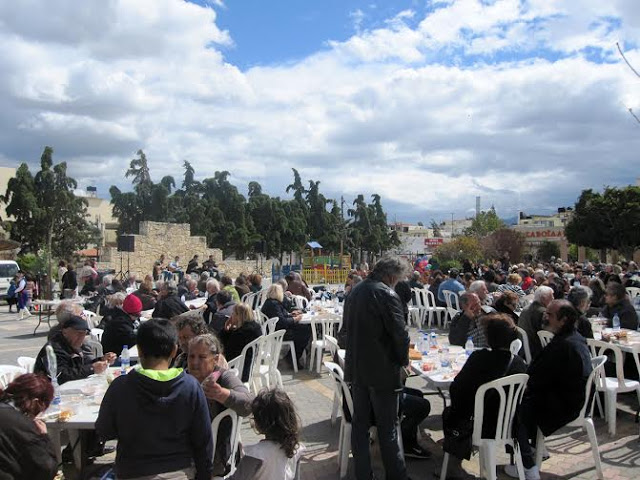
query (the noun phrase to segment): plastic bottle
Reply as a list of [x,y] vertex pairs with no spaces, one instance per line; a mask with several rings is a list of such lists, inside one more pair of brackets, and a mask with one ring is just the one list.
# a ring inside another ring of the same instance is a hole
[[126,374],[130,366],[130,355],[128,345],[124,345],[120,356],[121,368],[121,374]]
[[612,326],[614,331],[620,331],[620,319],[618,314],[616,312],[613,316],[612,321]]
[[433,349],[437,349],[438,347],[437,336],[434,330],[432,330],[430,336],[430,348]]
[[425,334],[422,335],[422,350],[421,350],[423,355],[428,355],[430,346],[430,342],[429,335],[425,333]]
[[474,345],[472,339],[473,338],[469,336],[465,344],[465,352],[467,356],[469,356],[473,353],[474,349]]
[[54,394],[48,411],[55,412],[60,411],[61,405],[61,397],[60,388],[57,379],[58,378],[54,378],[51,383],[52,383]]

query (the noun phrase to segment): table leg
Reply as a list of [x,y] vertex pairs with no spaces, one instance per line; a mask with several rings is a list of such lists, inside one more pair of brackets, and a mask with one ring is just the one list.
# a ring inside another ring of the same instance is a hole
[[73,447],[73,452],[74,464],[78,472],[82,472],[83,464],[83,456],[82,433],[80,430],[76,430],[68,429],[69,442]]
[[60,437],[60,430],[57,428],[53,428],[53,429],[49,427],[47,432],[52,442],[58,464],[62,464],[62,460],[61,449],[62,449]]
[[42,321],[42,306],[40,306],[40,308],[38,311],[38,323],[35,328],[33,334],[35,337],[36,333],[36,332],[40,325]]

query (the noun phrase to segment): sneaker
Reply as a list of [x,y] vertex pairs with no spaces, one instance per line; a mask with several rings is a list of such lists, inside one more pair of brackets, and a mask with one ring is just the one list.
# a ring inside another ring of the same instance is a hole
[[[532,468],[524,468],[525,480],[540,480],[540,473],[538,468],[535,464]],[[510,477],[515,478],[519,478],[516,465],[505,465],[504,472]]]
[[404,456],[409,458],[424,459],[430,459],[432,456],[432,454],[418,445],[411,446],[405,446],[404,452]]

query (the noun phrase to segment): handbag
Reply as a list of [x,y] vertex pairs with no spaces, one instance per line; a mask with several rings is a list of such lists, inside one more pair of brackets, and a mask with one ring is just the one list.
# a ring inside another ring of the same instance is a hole
[[[453,416],[451,406],[444,407],[442,415],[444,439],[443,444],[443,450],[451,455],[461,459],[469,460],[473,451],[472,441],[473,429],[473,416],[466,418],[458,416]],[[514,357],[513,353],[502,376],[507,374],[513,362]]]

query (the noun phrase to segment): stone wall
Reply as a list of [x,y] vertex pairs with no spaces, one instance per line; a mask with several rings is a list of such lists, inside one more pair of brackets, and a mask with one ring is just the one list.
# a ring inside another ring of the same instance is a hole
[[[139,235],[135,235],[135,253],[118,252],[116,247],[104,247],[99,268],[113,269],[117,272],[121,271],[120,262],[122,257],[122,270],[127,271],[127,261],[129,271],[137,275],[140,280],[146,275],[151,273],[154,262],[164,253],[168,262],[173,259],[176,255],[180,257],[180,264],[186,269],[187,264],[194,254],[198,254],[200,264],[212,254],[221,271],[235,279],[241,273],[249,274],[256,271],[256,262],[249,260],[223,260],[222,250],[215,248],[207,248],[205,236],[191,236],[190,224],[178,224],[154,222],[140,222]],[[264,260],[260,266],[265,273],[263,277],[271,277],[272,260]]]
[[140,222],[140,233],[135,236],[135,252],[118,252],[116,247],[105,248],[101,260],[101,264],[120,272],[120,263],[122,257],[122,269],[134,273],[140,278],[151,273],[154,262],[159,258],[161,254],[165,254],[167,263],[177,255],[180,259],[180,263],[185,269],[188,262],[195,254],[199,255],[200,262],[206,260],[211,254],[217,263],[222,261],[222,250],[207,248],[205,236],[191,236],[190,224],[177,224],[154,222]]

